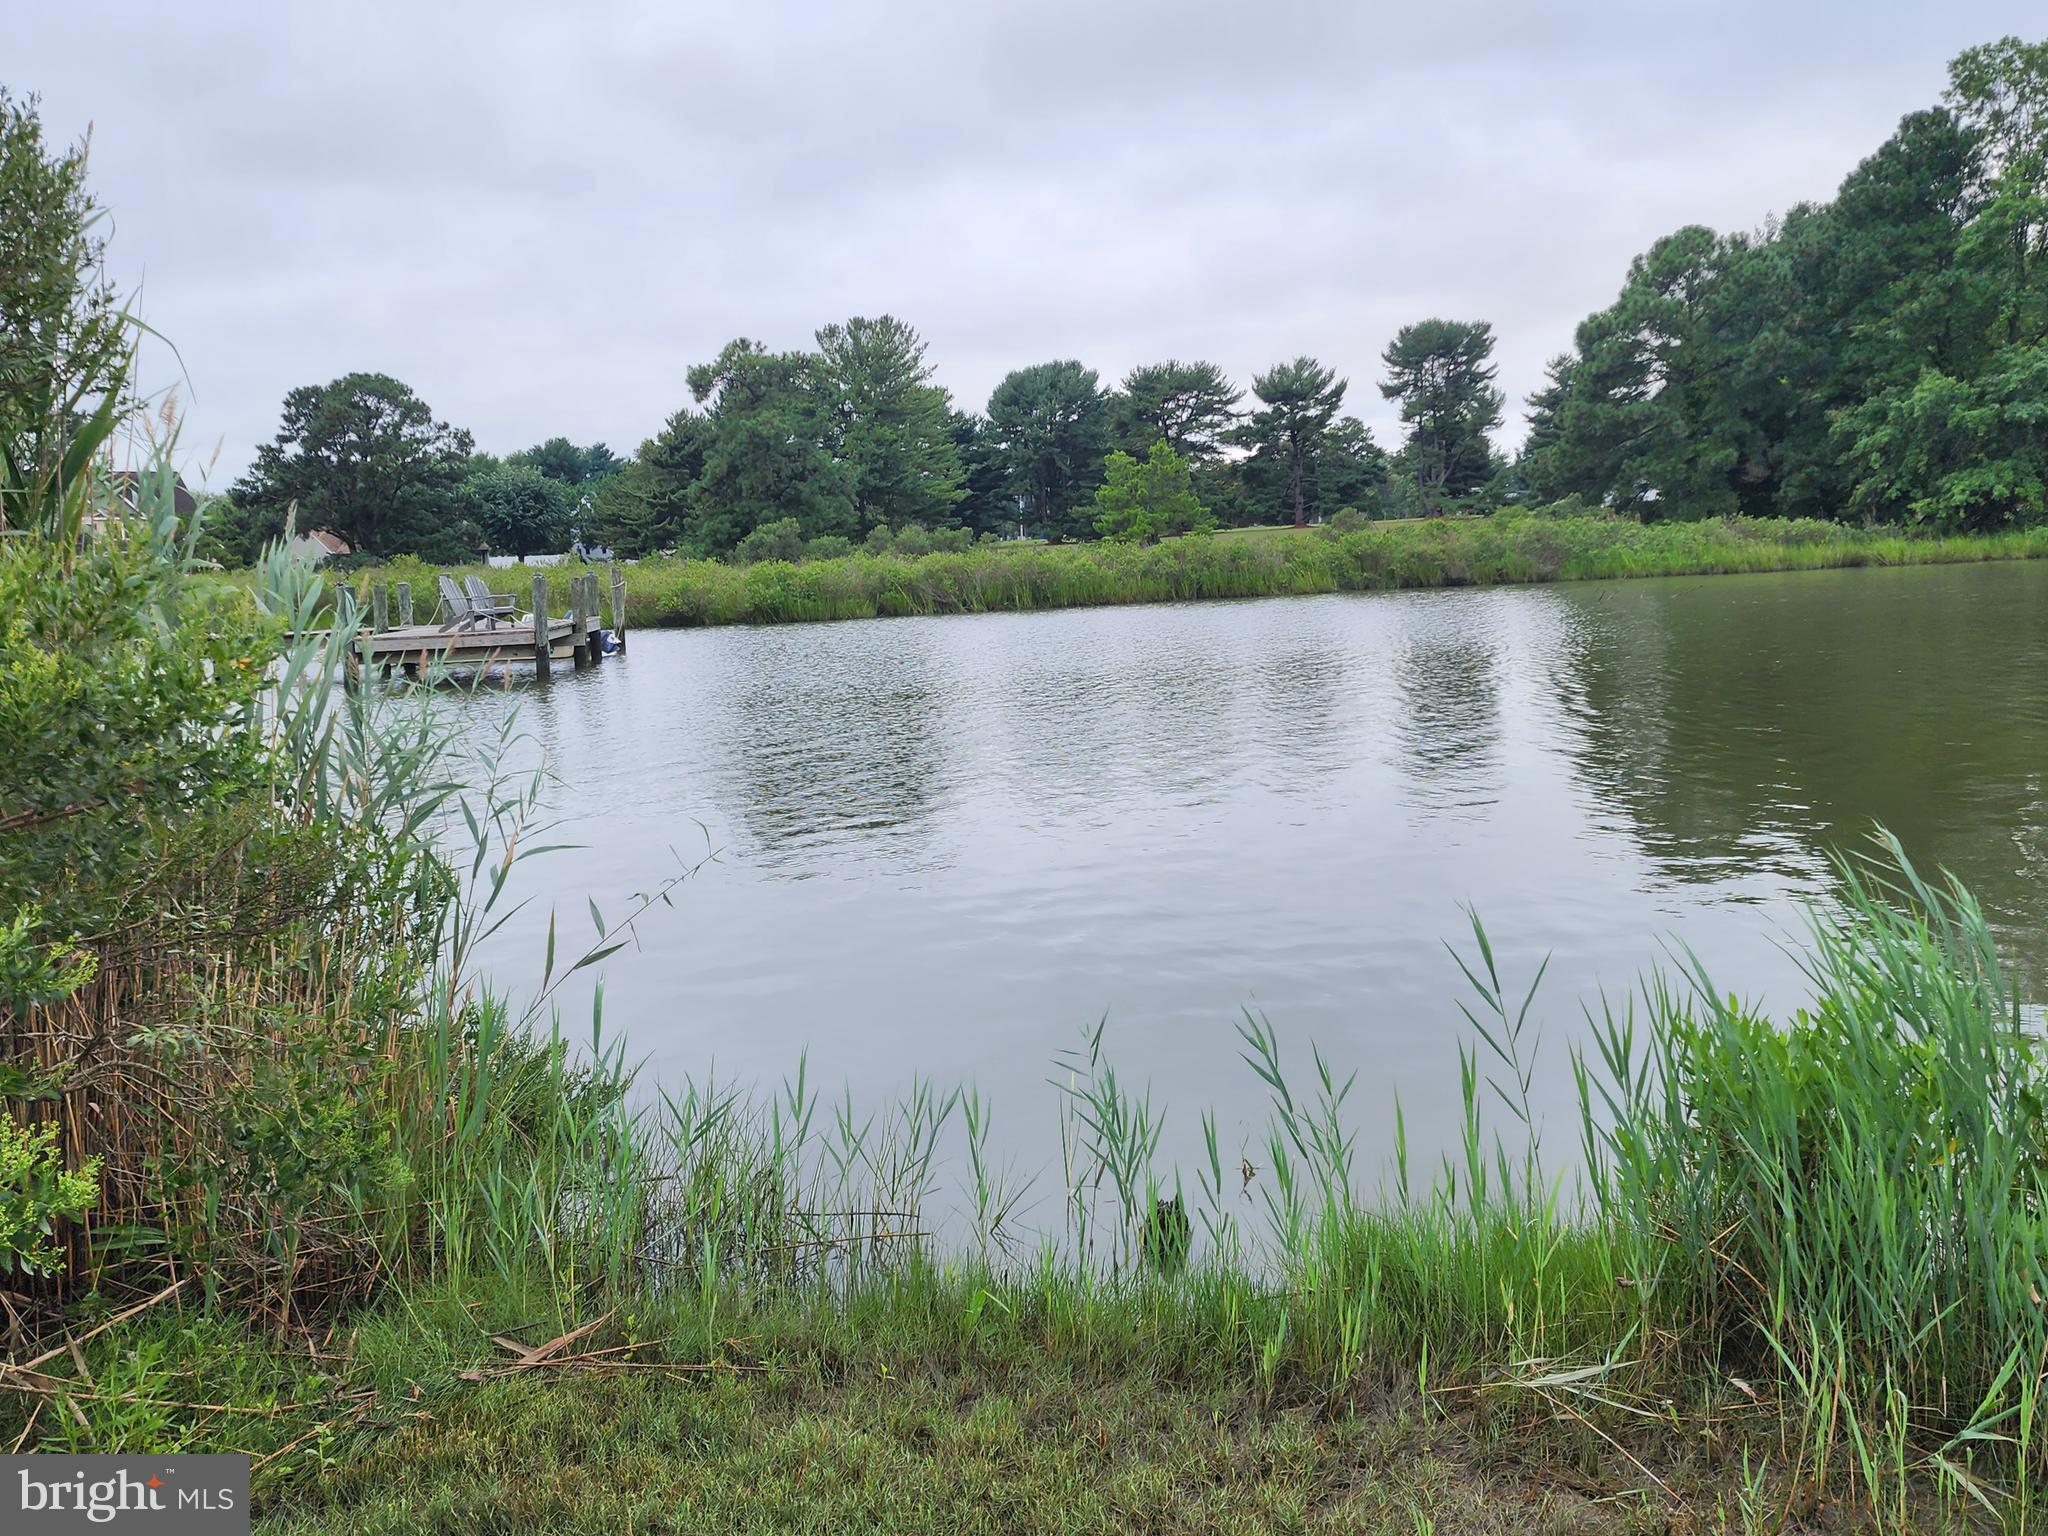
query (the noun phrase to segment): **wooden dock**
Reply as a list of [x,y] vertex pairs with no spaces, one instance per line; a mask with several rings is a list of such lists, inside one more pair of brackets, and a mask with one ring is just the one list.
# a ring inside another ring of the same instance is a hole
[[530,607],[520,615],[513,600],[498,593],[499,612],[488,617],[466,613],[450,617],[436,598],[438,623],[413,623],[413,596],[409,582],[374,586],[370,591],[369,620],[359,631],[356,660],[364,671],[400,669],[415,676],[435,665],[476,670],[508,663],[531,663],[542,678],[549,675],[555,663],[566,662],[576,668],[598,664],[607,653],[602,639],[608,626],[617,652],[625,650],[624,579],[615,564],[610,571],[611,625],[604,625],[603,594],[595,571],[573,578],[567,615],[550,614],[545,575],[533,576]]
[[[400,664],[414,669],[436,659],[451,665],[487,665],[506,660],[532,661],[537,651],[531,616],[460,630],[420,625],[365,631],[361,638],[364,662],[387,667]],[[547,620],[548,650],[552,661],[574,661],[574,618],[558,617]],[[590,644],[602,632],[599,620],[593,616],[585,618],[585,643]]]

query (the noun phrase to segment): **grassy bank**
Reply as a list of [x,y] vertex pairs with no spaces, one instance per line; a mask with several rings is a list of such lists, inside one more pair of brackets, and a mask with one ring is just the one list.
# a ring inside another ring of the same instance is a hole
[[[1535,1053],[1526,996],[1494,973],[1481,930],[1462,947],[1473,987],[1463,1150],[1435,1169],[1407,1169],[1392,1188],[1367,1188],[1346,1078],[1250,1017],[1240,1027],[1244,1064],[1270,1091],[1267,1134],[1242,1149],[1217,1142],[1193,1169],[1154,1160],[1163,1115],[1097,1032],[1056,1062],[1064,1148],[1035,1229],[1019,1224],[1020,1181],[991,1157],[988,1099],[911,1082],[895,1106],[857,1114],[801,1077],[757,1095],[686,1084],[635,1110],[616,1055],[583,1066],[512,1031],[487,1001],[457,1050],[444,1041],[409,1065],[438,1111],[400,1119],[417,1200],[366,1302],[313,1298],[289,1314],[177,1293],[100,1335],[92,1302],[65,1320],[82,1345],[38,1365],[34,1386],[0,1402],[0,1433],[40,1448],[247,1449],[268,1529],[293,1532],[718,1529],[1560,1530],[2025,1529],[2042,1455],[2033,1420],[2044,1361],[2041,1072],[1968,895],[1922,885],[1895,858],[1851,875],[1847,908],[1818,915],[1807,955],[1815,1005],[1782,1026],[1741,1011],[1704,977],[1656,982],[1597,1027],[1580,1073],[1589,1182],[1576,1197],[1547,1176],[1525,1130]],[[940,1239],[939,1186],[959,1216]]]
[[[642,1086],[596,1026],[565,1041],[550,1000],[561,981],[631,937],[632,913],[594,916],[589,945],[555,935],[529,1002],[514,1008],[470,964],[545,836],[533,783],[457,757],[450,709],[336,684],[350,623],[312,623],[327,595],[282,559],[264,569],[258,604],[212,603],[165,493],[144,539],[0,541],[0,728],[17,748],[0,796],[0,1276],[7,1332],[0,1443],[29,1450],[249,1451],[265,1529],[294,1532],[687,1529],[1704,1529],[2026,1527],[2047,1456],[2034,1419],[2048,1372],[2048,1073],[1968,892],[1916,876],[1895,846],[1843,871],[1844,900],[1813,915],[1805,1013],[1765,1020],[1683,970],[1594,1013],[1581,1054],[1539,1062],[1530,992],[1498,973],[1479,924],[1459,945],[1469,991],[1461,1148],[1436,1167],[1411,1167],[1399,1126],[1359,1126],[1344,1071],[1258,1017],[1241,1021],[1239,1054],[1269,1100],[1265,1130],[1239,1147],[1202,1114],[1206,1155],[1191,1168],[1160,1161],[1162,1107],[1100,1029],[1054,1061],[1062,1157],[1044,1171],[1005,1166],[992,1121],[1020,1111],[969,1086],[907,1081],[894,1105],[858,1109],[804,1077],[757,1091],[675,1082]],[[1564,1069],[1579,1086],[1578,1152],[1546,1163],[1530,1108],[1534,1074]],[[1201,549],[1345,549],[1350,535],[1210,540]],[[1092,549],[989,553],[1084,560]]]
[[[1118,604],[1597,579],[2041,558],[2048,555],[2048,529],[1953,537],[1805,520],[1738,520],[1653,524],[1603,517],[1546,518],[1506,515],[1375,524],[1352,530],[1248,529],[1168,540],[1152,546],[1099,543],[1061,546],[996,544],[914,558],[860,554],[805,563],[768,562],[749,566],[655,557],[625,566],[631,626],[679,626],[774,623],[956,613],[1026,611]],[[351,574],[360,591],[377,581],[411,579],[416,593],[432,592],[432,571],[408,561]],[[527,605],[533,571],[477,569],[496,590],[512,590]],[[569,566],[547,570],[551,608],[567,610]]]

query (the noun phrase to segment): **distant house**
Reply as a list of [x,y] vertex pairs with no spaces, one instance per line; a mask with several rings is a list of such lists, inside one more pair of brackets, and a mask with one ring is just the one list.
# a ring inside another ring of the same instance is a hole
[[288,551],[293,557],[304,558],[319,563],[331,558],[350,555],[352,546],[329,530],[313,530],[295,535],[288,547]]
[[[85,530],[90,533],[100,532],[111,518],[126,515],[132,516],[138,512],[146,483],[145,472],[133,470],[117,470],[109,472],[108,481],[112,505],[104,508],[96,507],[85,518]],[[197,497],[184,485],[181,477],[173,477],[172,492],[175,511],[181,520],[189,519],[198,509]]]

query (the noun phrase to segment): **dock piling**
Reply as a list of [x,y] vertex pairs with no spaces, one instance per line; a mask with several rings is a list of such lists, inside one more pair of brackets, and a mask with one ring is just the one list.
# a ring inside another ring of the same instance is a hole
[[622,571],[616,561],[610,564],[611,605],[612,627],[618,650],[623,655],[626,642],[625,583]]
[[551,645],[547,604],[547,584],[544,574],[536,573],[532,579],[532,614],[534,657],[537,678],[545,680],[551,676]]
[[413,623],[412,593],[409,581],[399,581],[396,588],[398,623],[401,628],[410,628]]
[[358,599],[352,587],[344,585],[336,600],[342,622],[354,625],[356,643],[344,658],[343,681],[345,689],[358,686],[370,667],[375,647],[374,630],[363,623]]
[[589,664],[589,641],[584,600],[586,588],[580,577],[572,576],[570,583],[572,628],[571,633],[573,664],[576,669],[581,669]]

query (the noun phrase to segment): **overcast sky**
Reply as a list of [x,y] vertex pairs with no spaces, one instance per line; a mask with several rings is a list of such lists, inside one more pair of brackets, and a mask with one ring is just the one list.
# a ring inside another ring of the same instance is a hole
[[145,352],[146,381],[181,387],[187,461],[223,486],[274,431],[285,391],[358,369],[394,373],[495,453],[557,433],[630,451],[687,397],[685,370],[739,334],[794,348],[832,319],[891,312],[918,326],[955,401],[977,409],[1010,367],[1077,356],[1112,382],[1132,365],[1172,357],[1213,359],[1241,383],[1276,360],[1309,351],[1351,379],[1350,404],[1389,445],[1396,428],[1377,390],[1380,353],[1398,325],[1433,314],[1493,321],[1514,442],[1522,398],[1583,315],[1613,299],[1631,255],[1683,223],[1749,228],[1798,200],[1825,198],[1906,112],[1936,102],[1951,53],[2009,32],[2041,33],[2040,0],[1729,0],[1692,4],[1498,0],[1389,7],[1357,3],[773,3],[286,3],[97,4],[15,0],[0,40],[0,83],[42,96],[47,127],[68,138],[93,125],[92,184],[114,215],[113,270],[184,363],[156,344]]

